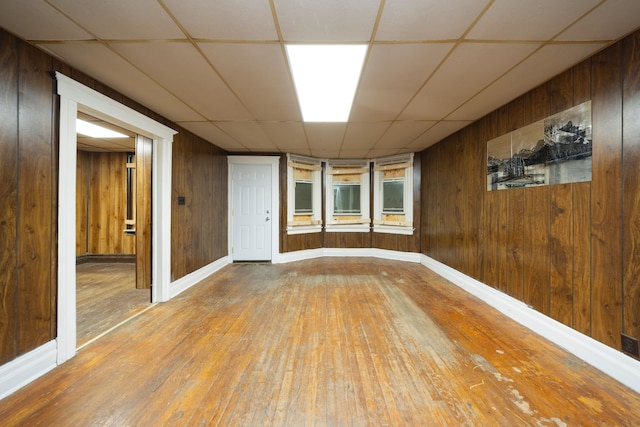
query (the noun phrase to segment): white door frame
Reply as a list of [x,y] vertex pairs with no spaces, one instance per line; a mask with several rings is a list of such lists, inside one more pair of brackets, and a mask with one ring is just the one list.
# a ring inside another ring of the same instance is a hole
[[74,356],[76,351],[76,171],[77,156],[76,121],[78,111],[84,112],[153,139],[152,167],[152,258],[152,302],[159,302],[169,300],[171,239],[171,182],[172,148],[173,137],[177,132],[170,128],[56,71],[57,92],[60,97],[58,231],[57,355],[57,363],[60,364]]
[[278,262],[279,254],[279,223],[280,219],[279,174],[279,168],[280,156],[239,156],[233,155],[228,157],[228,223],[228,251],[231,262],[233,262],[234,258],[232,250],[233,244],[233,232],[234,228],[232,212],[234,198],[232,177],[233,179],[234,165],[240,164],[247,165],[266,164],[271,165],[271,181],[272,187],[271,192],[272,198],[271,245],[271,261],[274,263]]

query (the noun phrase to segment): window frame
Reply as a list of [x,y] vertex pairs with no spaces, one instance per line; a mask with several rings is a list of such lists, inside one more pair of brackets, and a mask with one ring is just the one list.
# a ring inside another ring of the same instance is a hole
[[[314,187],[312,179],[296,179],[294,176],[294,188],[293,207],[294,211],[293,213],[294,217],[297,215],[313,215],[313,209],[314,205],[313,194]],[[310,201],[311,203],[310,209],[306,210],[306,209],[302,212],[298,211],[297,203],[298,199],[298,184],[309,184],[311,187]]]
[[[326,190],[325,195],[325,215],[326,219],[325,230],[328,232],[369,232],[371,227],[370,186],[370,160],[328,160],[325,169]],[[358,180],[353,182],[358,182],[360,186],[360,214],[335,214],[334,209],[334,182],[341,182],[345,176],[353,177],[358,175]]]
[[[373,160],[374,179],[373,228],[373,232],[396,234],[413,235],[415,230],[413,226],[413,185],[414,153],[408,153],[400,155],[381,158]],[[403,212],[389,212],[384,210],[384,195],[383,188],[385,180],[401,180],[404,182],[403,197]],[[390,171],[399,171],[404,170],[403,176],[397,176],[385,178],[385,172]],[[389,219],[385,216],[395,216],[400,218]]]
[[[287,166],[287,234],[296,234],[317,233],[322,231],[322,160],[298,155],[286,154]],[[310,174],[310,179],[303,179],[312,183],[312,211],[309,213],[295,213],[295,188],[296,182],[304,180],[295,177],[297,170],[306,171],[306,174]],[[300,219],[303,217],[311,217],[308,219]]]
[[[404,215],[406,210],[405,195],[405,187],[406,181],[405,177],[399,178],[394,177],[392,178],[382,178],[382,192],[381,196],[382,204],[382,215]],[[385,187],[385,183],[394,183],[398,182],[402,183],[402,205],[401,209],[396,211],[392,210],[385,209],[385,202],[386,198],[385,196],[386,192]]]

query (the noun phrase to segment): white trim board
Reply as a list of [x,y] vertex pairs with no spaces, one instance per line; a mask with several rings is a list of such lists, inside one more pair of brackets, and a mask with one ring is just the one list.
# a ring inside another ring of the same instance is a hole
[[75,355],[76,349],[76,267],[75,252],[76,232],[76,162],[77,158],[76,119],[78,111],[82,111],[150,138],[153,140],[152,199],[152,240],[154,249],[152,253],[152,302],[166,301],[169,297],[171,240],[171,158],[173,136],[178,132],[56,71],[57,89],[60,101],[59,152],[58,245],[58,261],[57,352],[57,363],[61,364]]
[[0,366],[0,400],[6,397],[32,381],[48,372],[56,367],[57,348],[56,341],[51,341],[5,364]]
[[425,255],[421,255],[423,265],[469,293],[475,296],[507,316],[593,366],[640,394],[640,362],[617,350],[603,344],[529,307],[524,303]]
[[218,271],[222,268],[230,263],[230,257],[225,256],[183,277],[172,282],[170,286],[170,299],[176,296],[200,282]]
[[339,256],[368,257],[391,259],[402,261],[418,262],[489,305],[524,326],[637,392],[640,393],[640,362],[623,353],[581,333],[529,307],[524,303],[506,294],[429,257],[422,254],[377,249],[373,248],[357,249],[321,248],[280,254],[279,261],[283,263],[323,257]]
[[[277,263],[285,263],[317,258],[338,256],[347,257],[373,257],[420,263],[519,323],[576,356],[640,394],[640,362],[622,353],[568,327],[530,308],[523,303],[423,254],[375,249],[352,249],[320,248],[279,254]],[[50,342],[0,367],[0,399],[8,395],[52,369],[56,366],[56,342]],[[177,295],[230,263],[229,257],[224,257],[172,283],[171,296]]]

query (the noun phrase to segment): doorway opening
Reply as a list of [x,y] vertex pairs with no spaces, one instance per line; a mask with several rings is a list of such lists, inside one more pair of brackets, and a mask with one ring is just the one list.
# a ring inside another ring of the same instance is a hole
[[[144,147],[151,142],[133,132],[82,112],[78,112],[79,123],[94,126],[98,134],[84,135],[78,125],[77,140],[76,201],[76,304],[77,349],[81,348],[143,311],[151,305],[150,276],[150,242],[144,241],[149,232],[150,223],[147,219],[151,201],[150,186],[146,181],[150,180],[150,150]],[[116,133],[102,135],[102,129]]]
[[153,278],[151,293],[153,302],[162,302],[170,299],[171,209],[171,162],[173,137],[176,131],[56,71],[57,91],[59,98],[59,165],[58,186],[60,194],[58,208],[57,325],[55,352],[56,364],[61,364],[74,356],[77,350],[76,297],[76,193],[75,189],[77,163],[76,118],[79,111],[117,125],[148,138],[153,149],[151,160],[153,167],[151,174],[151,191],[154,203],[149,214],[153,225],[149,239],[154,242],[150,261]]

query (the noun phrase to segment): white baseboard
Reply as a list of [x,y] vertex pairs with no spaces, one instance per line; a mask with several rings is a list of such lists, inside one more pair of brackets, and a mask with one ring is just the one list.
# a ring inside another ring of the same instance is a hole
[[275,263],[285,263],[324,257],[368,257],[388,259],[401,261],[421,263],[421,254],[416,253],[395,251],[372,248],[320,248],[318,249],[304,250],[279,254],[277,260],[272,261]]
[[635,391],[640,393],[640,362],[615,349],[601,343],[529,307],[522,302],[427,256],[422,255],[422,264],[464,290],[480,299],[517,322],[571,353]]
[[174,297],[188,289],[207,277],[216,272],[231,262],[229,256],[223,257],[175,281],[170,283],[170,298]]
[[[607,346],[536,311],[525,304],[448,266],[421,254],[377,249],[345,249],[323,248],[279,254],[273,263],[284,263],[322,257],[373,257],[420,263],[519,323],[542,336],[632,389],[640,394],[640,362],[615,349]],[[47,372],[56,367],[57,347],[56,341],[51,341],[12,361],[0,366],[0,400]],[[170,292],[172,298],[229,264],[231,259],[226,256],[170,284]]]
[[51,341],[1,366],[0,367],[0,399],[6,397],[35,379],[43,375],[57,366],[56,360],[57,356],[57,346],[56,341]]

